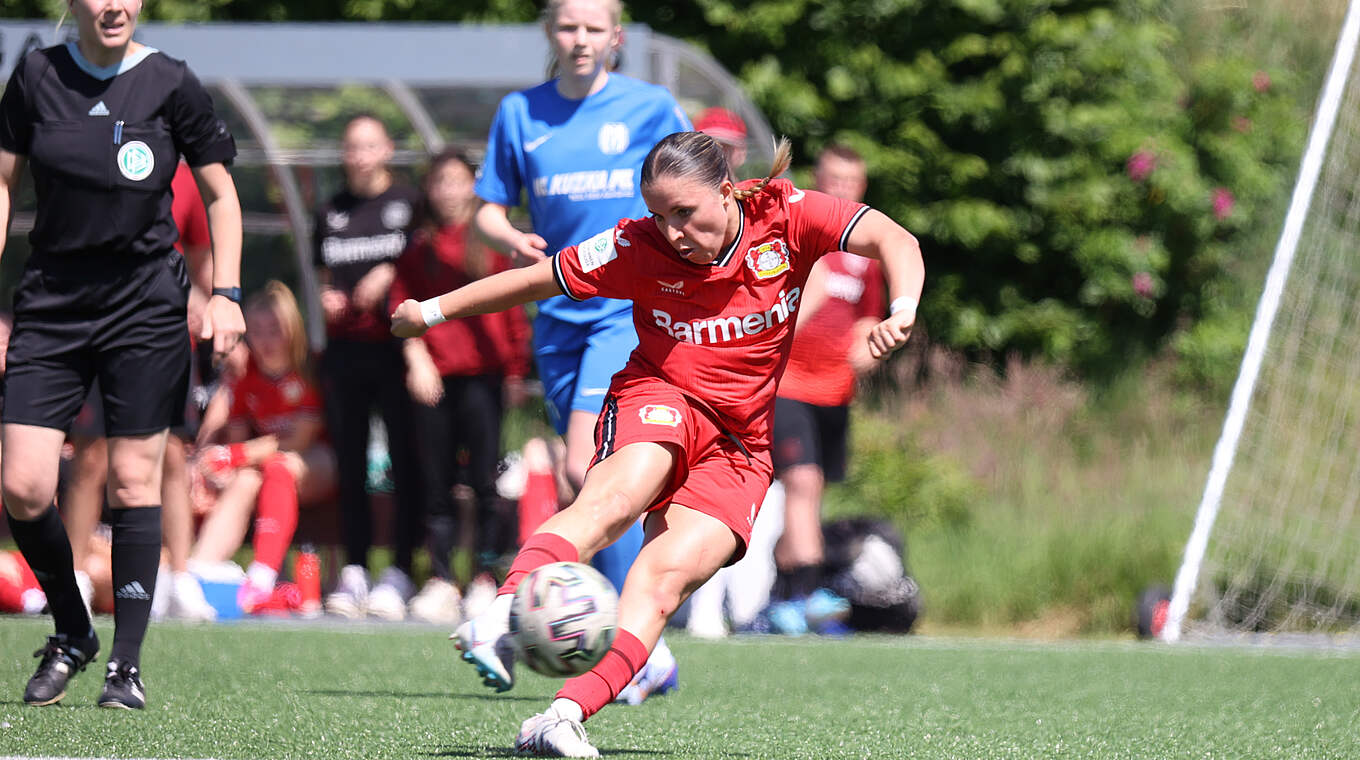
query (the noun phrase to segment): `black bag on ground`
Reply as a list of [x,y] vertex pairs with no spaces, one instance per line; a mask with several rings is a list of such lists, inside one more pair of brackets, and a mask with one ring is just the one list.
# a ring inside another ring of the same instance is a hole
[[829,588],[851,602],[851,614],[846,622],[853,630],[898,633],[909,633],[921,608],[919,588],[905,567],[905,543],[901,535],[889,522],[870,518],[849,518],[824,523],[825,577]]

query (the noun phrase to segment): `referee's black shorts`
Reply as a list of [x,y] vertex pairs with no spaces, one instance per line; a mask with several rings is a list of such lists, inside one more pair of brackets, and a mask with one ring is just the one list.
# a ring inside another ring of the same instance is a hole
[[777,396],[772,431],[773,445],[771,451],[776,477],[784,470],[795,465],[814,464],[820,467],[827,482],[841,482],[846,475],[849,420],[849,406],[820,406]]
[[183,256],[172,250],[156,255],[102,254],[45,255],[35,252],[27,264],[14,297],[14,325],[7,360],[3,422],[32,425],[68,431],[93,381],[98,377],[105,413],[104,432],[108,437],[145,435],[183,424],[190,365],[190,345],[186,317],[189,282]]

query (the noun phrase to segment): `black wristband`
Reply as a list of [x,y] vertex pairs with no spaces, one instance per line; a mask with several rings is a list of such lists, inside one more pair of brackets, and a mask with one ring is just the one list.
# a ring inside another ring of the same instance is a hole
[[242,299],[242,292],[240,286],[236,287],[214,287],[210,293],[214,296],[222,296],[239,305]]

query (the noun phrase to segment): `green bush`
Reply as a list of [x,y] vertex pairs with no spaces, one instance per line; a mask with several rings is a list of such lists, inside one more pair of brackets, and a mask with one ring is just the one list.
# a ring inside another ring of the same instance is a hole
[[826,516],[874,515],[890,520],[906,533],[922,530],[947,529],[964,530],[973,522],[972,506],[979,496],[979,489],[969,474],[949,456],[928,454],[906,431],[881,417],[862,417],[855,420],[853,447],[855,454],[850,462],[845,482],[830,487],[826,500]]
[[[921,315],[934,340],[978,357],[998,357],[1017,352],[1105,376],[1116,374],[1221,307],[1236,256],[1258,252],[1243,239],[1278,224],[1274,211],[1303,137],[1289,77],[1273,70],[1267,75],[1231,52],[1210,63],[1182,63],[1181,51],[1192,43],[1164,18],[1169,3],[1158,0],[957,0],[929,3],[915,1],[696,0],[662,7],[633,2],[633,15],[670,33],[708,44],[717,58],[740,76],[777,131],[799,139],[803,161],[833,139],[851,144],[867,157],[872,174],[869,200],[921,237],[929,274]],[[1199,360],[1225,361],[1220,355],[1203,354]]]

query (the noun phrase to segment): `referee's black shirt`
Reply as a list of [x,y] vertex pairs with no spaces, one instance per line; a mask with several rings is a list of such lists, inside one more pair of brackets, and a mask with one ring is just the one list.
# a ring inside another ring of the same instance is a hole
[[192,167],[231,162],[236,153],[234,141],[224,123],[215,116],[210,96],[184,62],[147,47],[110,67],[96,67],[84,58],[73,42],[31,52],[17,65],[0,101],[0,148],[27,157],[37,194],[37,214],[30,240],[34,252],[53,254],[92,252],[144,255],[168,251],[179,237],[171,213],[171,181],[181,154]]

